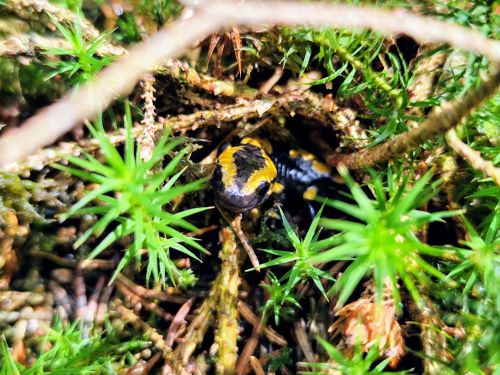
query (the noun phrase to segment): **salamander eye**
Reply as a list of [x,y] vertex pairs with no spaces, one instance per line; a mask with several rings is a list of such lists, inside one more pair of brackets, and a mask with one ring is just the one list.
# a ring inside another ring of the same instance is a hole
[[256,190],[256,194],[259,196],[263,196],[267,195],[268,192],[270,187],[270,183],[266,181],[259,184],[259,185]]

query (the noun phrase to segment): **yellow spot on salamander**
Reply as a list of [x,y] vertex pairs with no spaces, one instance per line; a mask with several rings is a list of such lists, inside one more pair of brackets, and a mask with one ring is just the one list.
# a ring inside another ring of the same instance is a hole
[[261,147],[261,153],[265,160],[265,164],[263,167],[251,174],[244,186],[243,193],[248,195],[254,193],[259,186],[262,182],[266,182],[271,185],[277,176],[277,170],[274,163],[263,149]]
[[234,154],[240,151],[241,147],[229,147],[220,154],[218,158],[218,163],[221,167],[222,173],[222,180],[223,184],[226,189],[230,188],[234,183],[236,177],[237,171],[237,167],[234,161]]
[[241,140],[241,144],[251,144],[263,149],[269,154],[273,153],[273,148],[269,140],[263,139],[259,137],[246,137]]
[[304,160],[308,161],[313,160],[315,159],[314,155],[306,151],[302,150],[291,149],[289,152],[289,156],[294,159],[300,157]]
[[312,163],[312,168],[321,173],[328,174],[331,172],[330,168],[325,164],[316,160],[313,160]]
[[284,187],[281,183],[275,182],[270,189],[271,193],[275,193],[277,194],[281,193],[284,189]]
[[305,190],[303,194],[303,198],[306,200],[313,200],[316,198],[318,191],[317,187],[313,186],[310,186]]

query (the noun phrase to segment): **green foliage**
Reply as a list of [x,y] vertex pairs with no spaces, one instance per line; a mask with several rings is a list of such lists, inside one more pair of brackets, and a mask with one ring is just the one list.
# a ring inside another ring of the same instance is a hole
[[457,214],[457,212],[449,211],[430,213],[416,209],[429,200],[437,191],[438,182],[430,183],[432,177],[428,172],[410,187],[407,176],[400,181],[389,172],[385,187],[378,174],[371,173],[371,185],[375,199],[370,198],[352,179],[345,168],[339,170],[349,188],[355,204],[338,201],[327,200],[326,204],[355,218],[357,222],[348,220],[334,219],[322,219],[321,224],[326,228],[339,231],[337,237],[338,245],[314,257],[311,261],[318,263],[345,260],[352,260],[342,276],[336,281],[330,293],[339,293],[338,306],[344,304],[364,277],[372,274],[376,285],[378,302],[382,299],[384,283],[388,281],[392,284],[392,291],[396,306],[399,306],[400,297],[397,282],[399,276],[411,295],[417,303],[421,302],[419,288],[430,284],[432,276],[443,281],[446,276],[423,258],[439,258],[445,256],[448,251],[422,243],[416,235],[417,230],[434,221]]
[[124,237],[132,235],[134,240],[127,249],[115,272],[115,278],[134,257],[139,265],[142,249],[147,249],[148,256],[146,278],[148,282],[152,276],[154,281],[166,284],[166,275],[173,284],[188,281],[192,283],[192,277],[179,271],[170,257],[170,251],[175,250],[194,258],[199,259],[188,247],[204,252],[203,247],[193,238],[188,236],[175,227],[192,231],[197,229],[184,218],[208,209],[204,207],[190,209],[175,213],[168,212],[168,205],[180,195],[201,190],[204,186],[206,180],[199,180],[185,184],[177,183],[185,169],[178,171],[180,163],[188,151],[187,147],[180,150],[162,170],[156,172],[153,168],[185,141],[183,138],[169,138],[168,130],[157,143],[150,160],[144,161],[140,158],[139,146],[135,146],[132,134],[132,118],[127,104],[124,118],[126,138],[123,158],[119,152],[109,140],[100,123],[97,124],[98,129],[88,126],[93,136],[97,140],[106,163],[102,163],[87,153],[84,159],[71,156],[67,159],[80,169],[62,166],[57,168],[67,171],[84,180],[99,185],[89,192],[65,214],[61,216],[61,221],[75,215],[95,214],[101,218],[75,242],[75,247],[79,247],[92,236],[101,236],[106,231],[110,231],[90,254],[88,258],[94,258],[111,245]]
[[[292,268],[278,280],[274,275],[269,273],[271,284],[265,287],[271,295],[265,306],[265,310],[273,308],[274,313],[277,325],[279,321],[279,316],[286,312],[280,310],[286,302],[287,303],[298,306],[297,301],[290,294],[292,290],[297,284],[306,280],[312,280],[315,285],[326,298],[326,293],[322,284],[320,278],[324,278],[330,280],[334,280],[327,272],[315,267],[310,263],[310,259],[316,255],[324,248],[330,246],[338,240],[334,237],[324,240],[318,240],[319,233],[316,232],[322,211],[322,208],[316,216],[310,226],[306,234],[305,238],[301,240],[291,226],[281,208],[280,209],[280,214],[289,240],[293,250],[289,251],[285,250],[264,249],[262,250],[277,257],[276,258],[261,265],[261,269],[294,262]],[[280,285],[285,282],[287,285]]]
[[336,97],[343,100],[358,96],[362,99],[368,110],[364,112],[365,117],[372,119],[384,116],[388,121],[387,125],[379,129],[373,128],[374,138],[374,143],[380,143],[392,134],[406,130],[405,119],[405,109],[410,105],[407,90],[411,77],[402,55],[398,52],[389,52],[385,45],[385,36],[370,31],[360,32],[355,32],[326,28],[314,29],[302,28],[283,28],[275,39],[271,38],[265,43],[260,54],[273,56],[275,60],[300,76],[305,72],[322,67],[326,72],[326,77],[306,83],[313,85],[325,84],[331,82],[335,84]]
[[454,278],[457,274],[462,274],[467,280],[462,291],[464,295],[469,294],[479,276],[487,292],[493,300],[497,299],[497,306],[500,311],[500,293],[498,293],[498,285],[500,285],[500,275],[498,271],[500,270],[500,246],[499,227],[497,222],[492,222],[488,230],[484,239],[479,234],[464,216],[462,219],[469,235],[469,240],[462,242],[471,250],[465,249],[457,249],[457,255],[461,256],[462,262],[455,266],[448,275],[449,278]]
[[352,357],[345,356],[326,340],[318,338],[319,342],[325,350],[330,360],[328,363],[304,363],[304,365],[313,369],[313,371],[300,372],[300,374],[309,375],[318,375],[336,371],[345,375],[357,375],[380,374],[405,374],[409,372],[403,371],[398,372],[394,371],[383,371],[387,366],[392,357],[389,357],[375,366],[375,363],[378,359],[380,354],[377,348],[378,347],[375,343],[365,355],[360,345],[356,345]]
[[279,350],[279,354],[277,356],[273,356],[267,366],[267,372],[275,372],[285,367],[292,365],[293,362],[292,357],[293,353],[293,349],[289,347],[284,347]]
[[49,14],[53,22],[66,41],[69,43],[70,47],[46,47],[44,54],[49,55],[61,56],[60,60],[48,62],[47,65],[55,70],[46,78],[49,79],[60,74],[70,78],[72,83],[77,84],[82,83],[94,77],[102,68],[110,63],[112,59],[108,56],[100,57],[96,56],[97,50],[108,42],[110,32],[102,33],[97,37],[90,41],[86,41],[83,35],[81,23],[77,22],[71,27],[65,27],[53,16]]
[[39,218],[38,214],[30,203],[31,193],[30,191],[34,186],[33,182],[22,180],[16,175],[3,172],[0,172],[0,225],[5,220],[5,216],[11,208],[15,211],[17,216],[26,218],[26,219],[31,220],[35,218]]
[[163,25],[170,20],[180,15],[182,8],[180,1],[170,0],[141,0],[135,2],[133,9],[122,14],[116,21],[117,29],[112,36],[114,40],[127,44],[140,41],[143,37],[154,33],[158,27]]
[[157,25],[162,25],[168,20],[179,15],[182,9],[181,3],[176,0],[140,0],[138,6],[140,14],[146,15],[159,24]]
[[[500,187],[495,184],[491,178],[485,178],[480,171],[475,170],[466,164],[468,181],[470,183],[458,185],[457,198],[464,201],[464,205],[468,211],[468,217],[476,228],[482,237],[487,237],[491,238],[491,228],[500,227]],[[462,140],[472,148],[480,153],[482,158],[491,161],[496,167],[500,167],[500,147],[497,142],[500,138],[500,95],[497,95],[488,101],[468,119],[465,125],[457,129],[457,133]]]
[[57,325],[49,330],[49,334],[44,338],[41,348],[50,347],[47,351],[41,353],[29,368],[25,368],[20,364],[15,362],[10,353],[4,335],[0,340],[0,353],[3,359],[0,369],[0,375],[39,375],[90,374],[94,375],[116,374],[120,366],[131,353],[137,352],[147,347],[149,342],[139,340],[121,341],[114,332],[103,335],[86,338],[77,322],[70,326],[63,328]]
[[301,307],[294,294],[287,290],[288,284],[282,284],[278,278],[271,272],[267,273],[270,284],[262,284],[262,287],[270,296],[265,305],[261,309],[266,317],[272,311],[276,325],[279,325],[281,319],[285,320],[290,320],[295,313],[296,309],[300,309]]
[[0,338],[0,355],[2,359],[0,370],[0,375],[21,375],[20,371],[22,370],[22,366],[16,363],[12,357],[10,353],[9,348],[6,341],[5,336],[2,335]]
[[469,3],[463,0],[454,0],[440,4],[439,8],[435,8],[431,7],[427,8],[425,12],[432,15],[452,21],[462,26],[473,27],[480,30],[483,34],[494,38],[499,36],[500,32],[498,28],[500,21],[500,15],[495,10],[498,4],[487,0],[477,0],[472,3]]
[[[433,290],[434,300],[441,302],[443,312],[442,319],[446,324],[463,328],[465,332],[465,337],[457,339],[448,336],[449,350],[454,359],[447,367],[454,374],[478,374],[485,375],[497,372],[500,361],[500,354],[498,350],[500,346],[500,301],[498,297],[498,280],[491,290],[486,290],[481,277],[476,278],[471,290],[466,293],[462,292],[470,282],[470,278],[474,270],[473,266],[454,276],[458,287],[452,289],[439,286]],[[498,276],[498,264],[496,267]]]
[[123,16],[117,19],[117,30],[112,35],[115,40],[120,42],[127,43],[132,43],[137,42],[141,40],[141,34],[134,17],[131,13],[125,13]]

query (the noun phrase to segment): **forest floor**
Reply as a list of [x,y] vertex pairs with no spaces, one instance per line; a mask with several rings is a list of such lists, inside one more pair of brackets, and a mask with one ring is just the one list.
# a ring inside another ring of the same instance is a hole
[[404,2],[392,0],[376,7],[350,2],[253,1],[97,0],[0,0],[0,374],[394,374],[500,374],[500,93],[500,4],[492,1]]

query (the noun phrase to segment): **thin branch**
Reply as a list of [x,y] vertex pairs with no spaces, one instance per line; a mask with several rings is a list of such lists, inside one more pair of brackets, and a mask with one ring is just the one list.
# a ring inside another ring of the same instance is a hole
[[117,304],[116,309],[120,316],[123,321],[132,325],[137,329],[143,331],[146,336],[150,341],[154,343],[156,347],[162,354],[165,359],[170,359],[172,351],[172,349],[166,345],[165,338],[154,328],[153,328],[132,311],[120,304],[117,299]]
[[154,86],[155,82],[154,76],[150,74],[146,74],[143,78],[142,82],[143,92],[141,97],[144,101],[144,109],[143,118],[141,122],[141,131],[138,135],[138,141],[140,145],[140,156],[145,161],[149,160],[151,157],[157,141],[155,133],[155,128],[156,108],[154,104],[155,100],[155,90]]
[[47,107],[29,119],[19,128],[6,133],[0,140],[0,165],[17,160],[32,153],[42,146],[51,144],[60,136],[85,119],[93,117],[96,113],[106,108],[116,96],[130,91],[141,76],[152,68],[162,58],[169,56],[177,56],[189,45],[193,44],[202,36],[207,35],[216,30],[217,25],[214,19],[209,20],[205,17],[196,16],[185,22],[176,22],[170,26],[163,29],[146,41],[136,46],[126,55],[100,72],[96,79],[69,92],[59,101]]
[[[288,115],[296,113],[300,115],[317,121],[323,124],[333,124],[336,128],[343,129],[343,123],[355,123],[353,113],[344,121],[347,112],[353,112],[347,108],[337,106],[335,102],[329,98],[322,99],[319,95],[309,92],[301,93],[291,92],[279,98],[274,98],[247,100],[240,99],[238,103],[226,105],[214,110],[204,110],[195,112],[191,114],[183,114],[167,118],[159,118],[152,128],[153,133],[171,127],[174,132],[182,132],[188,130],[195,130],[202,127],[222,124],[242,120],[248,120],[261,117],[265,114],[279,115],[284,114]],[[55,146],[38,150],[21,161],[9,163],[2,166],[2,171],[20,174],[25,174],[32,170],[41,170],[47,165],[61,161],[68,155],[78,156],[85,152],[91,152],[99,148],[99,143],[96,139],[92,138],[77,142],[61,142]],[[119,144],[125,141],[125,134],[122,128],[117,131],[108,133],[108,140],[113,144]],[[139,137],[144,129],[143,124],[133,127],[132,133],[134,137]],[[258,125],[253,125],[251,131],[257,130]]]
[[486,38],[477,31],[464,28],[457,25],[409,13],[400,9],[392,10],[377,9],[372,7],[319,3],[256,1],[237,2],[236,1],[205,1],[194,17],[183,22],[176,22],[161,30],[150,38],[131,49],[130,54],[113,63],[101,72],[96,79],[68,93],[58,102],[51,105],[29,119],[18,129],[12,130],[0,138],[0,165],[18,160],[42,147],[53,143],[56,139],[86,118],[91,118],[99,111],[108,106],[116,96],[128,93],[141,76],[165,58],[178,56],[190,45],[218,30],[223,26],[274,24],[329,26],[351,29],[368,28],[385,33],[404,33],[422,42],[432,43],[448,43],[461,48],[486,55],[495,62],[500,62],[500,42]]
[[217,79],[206,74],[200,73],[187,63],[174,59],[161,60],[161,65],[154,68],[154,74],[166,75],[182,83],[215,96],[236,97],[246,99],[255,99],[259,93],[258,90],[252,88],[246,85],[233,81]]
[[[238,310],[242,318],[252,325],[252,326],[257,327],[260,323],[260,319],[255,314],[249,306],[240,300],[238,303]],[[263,333],[270,342],[277,345],[282,346],[286,346],[289,344],[284,337],[279,334],[272,328],[267,325],[263,327]]]
[[217,313],[217,328],[214,340],[218,347],[216,366],[216,373],[224,375],[234,373],[237,357],[237,340],[239,335],[238,314],[238,288],[240,281],[238,259],[239,252],[234,234],[227,228],[223,228],[220,233],[220,238],[223,244],[221,253],[219,255],[222,261],[221,269],[220,273],[221,281],[219,285],[219,302],[216,307]]
[[386,34],[405,34],[422,43],[447,43],[459,48],[487,56],[493,61],[500,62],[500,42],[486,38],[478,31],[465,28],[455,24],[412,13],[402,9],[384,9],[367,6],[355,6],[343,4],[330,4],[322,2],[270,1],[254,1],[246,0],[235,7],[235,2],[219,0],[205,3],[201,10],[210,17],[225,21],[222,24],[256,26],[263,24],[274,25],[278,24],[295,25],[330,26],[354,30],[359,29],[371,29]]
[[495,70],[491,74],[482,81],[478,87],[472,90],[463,97],[442,105],[434,110],[429,116],[427,120],[418,127],[401,134],[386,142],[373,148],[367,148],[357,153],[346,155],[332,155],[326,160],[330,166],[336,166],[342,164],[351,169],[360,169],[370,167],[389,160],[401,154],[413,149],[427,140],[444,133],[460,123],[461,120],[468,115],[487,98],[494,94],[500,83],[500,70]]
[[452,129],[446,133],[446,140],[448,144],[455,152],[461,156],[475,169],[482,172],[486,177],[491,177],[494,182],[500,187],[500,168],[496,168],[492,162],[482,158],[480,152],[474,150],[460,140],[457,135],[454,129]]
[[[65,39],[52,37],[47,37],[34,33],[16,33],[8,36],[4,39],[0,39],[0,56],[5,56],[26,55],[33,56],[38,52],[58,48],[70,49],[71,47],[70,43]],[[113,55],[120,55],[126,52],[124,49],[108,44],[100,45],[96,51],[96,54],[100,56]]]
[[[276,100],[262,100],[258,99],[253,101],[241,101],[241,103],[227,105],[215,110],[206,110],[200,111],[190,114],[184,114],[167,118],[159,118],[151,131],[156,132],[171,127],[173,131],[178,132],[188,130],[194,130],[203,127],[213,125],[218,125],[244,119],[248,120],[259,117],[271,110]],[[2,171],[20,174],[29,172],[31,170],[40,170],[50,164],[58,162],[62,160],[68,155],[78,156],[85,152],[91,152],[99,148],[99,143],[96,139],[93,138],[77,142],[61,142],[55,146],[39,150],[26,158],[18,162],[12,162],[2,166]],[[108,133],[108,140],[113,144],[119,144],[125,141],[125,133],[123,129],[114,132]],[[143,130],[143,125],[137,125],[132,130],[133,137],[139,137]],[[280,101],[285,101],[289,105],[285,95]],[[300,103],[295,100],[295,104]],[[306,108],[302,109],[305,113]]]

